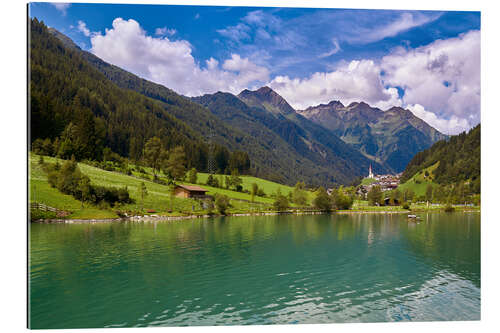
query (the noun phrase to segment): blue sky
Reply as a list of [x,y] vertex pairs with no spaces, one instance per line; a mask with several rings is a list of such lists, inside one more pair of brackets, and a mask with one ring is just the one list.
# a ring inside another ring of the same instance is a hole
[[340,99],[344,104],[362,100],[386,110],[393,105],[405,107],[440,130],[452,133],[471,127],[480,121],[479,37],[480,12],[457,12],[281,8],[103,4],[69,4],[31,3],[30,16],[35,17],[67,35],[83,48],[108,61],[146,78],[165,85],[183,94],[193,96],[220,90],[237,93],[246,87],[252,89],[267,84],[284,96],[296,109]]

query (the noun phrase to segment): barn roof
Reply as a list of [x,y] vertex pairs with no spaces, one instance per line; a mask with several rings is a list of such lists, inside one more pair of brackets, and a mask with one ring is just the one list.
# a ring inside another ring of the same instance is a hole
[[198,186],[192,185],[177,185],[177,186],[185,189],[189,191],[200,191],[207,192],[208,190]]

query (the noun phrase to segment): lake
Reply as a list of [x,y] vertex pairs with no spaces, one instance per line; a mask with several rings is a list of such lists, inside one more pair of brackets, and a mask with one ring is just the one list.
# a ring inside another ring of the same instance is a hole
[[401,214],[370,214],[294,216],[237,217],[149,223],[30,224],[30,324],[32,328],[137,327],[148,326],[282,324],[403,321],[480,320],[480,213],[422,213],[420,223],[410,222]]

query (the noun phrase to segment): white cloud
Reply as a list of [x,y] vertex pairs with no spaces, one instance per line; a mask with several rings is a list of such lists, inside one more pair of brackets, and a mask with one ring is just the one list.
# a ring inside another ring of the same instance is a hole
[[319,58],[323,58],[328,57],[337,53],[340,51],[341,51],[341,49],[339,45],[338,40],[334,38],[332,41],[334,47],[330,51],[323,53],[319,55]]
[[[472,31],[455,38],[436,41],[428,45],[413,49],[399,48],[377,61],[365,59],[342,63],[330,71],[314,73],[305,78],[284,76],[270,77],[269,66],[262,65],[270,57],[266,49],[256,50],[247,57],[235,52],[227,60],[210,58],[200,63],[192,55],[192,45],[186,40],[173,41],[166,37],[149,37],[136,21],[118,18],[113,21],[113,27],[106,30],[104,35],[90,32],[92,46],[91,51],[104,60],[126,69],[142,77],[164,85],[184,95],[193,96],[220,91],[237,93],[246,88],[253,88],[266,83],[280,94],[296,109],[303,109],[309,106],[339,100],[346,105],[352,102],[363,101],[384,110],[394,106],[409,108],[416,115],[445,133],[454,134],[480,122],[480,31]],[[249,14],[237,25],[219,32],[237,42],[246,36],[249,21],[255,26],[267,24],[269,19],[262,20],[262,12],[257,11]],[[323,56],[339,52],[340,46],[337,39],[332,39],[333,48]],[[403,89],[404,95],[400,97],[397,87]],[[261,38],[276,38],[272,36],[262,35]],[[397,26],[384,32],[396,31]],[[283,64],[294,59],[283,59]],[[264,62],[257,62],[249,59],[260,59]],[[167,29],[156,32],[167,33]],[[286,34],[282,34],[279,38],[285,38]]]
[[67,12],[67,10],[70,6],[70,4],[68,3],[51,3],[55,8],[63,14],[63,16],[65,16]]
[[250,27],[245,24],[241,23],[239,23],[235,26],[230,26],[224,29],[220,29],[216,31],[219,33],[219,34],[236,42],[238,42],[242,40],[250,39],[250,35],[249,34],[251,30]]
[[451,119],[455,116],[459,119],[471,119],[474,125],[480,121],[480,31],[471,31],[458,37],[444,40],[438,40],[426,46],[408,50],[400,49],[382,59],[381,66],[385,73],[384,82],[392,86],[399,86],[405,88],[405,94],[403,98],[404,103],[408,105],[417,104],[423,105],[426,110],[436,113],[440,118]]
[[359,42],[368,43],[378,41],[388,37],[392,37],[397,35],[400,33],[415,27],[417,27],[435,20],[435,19],[439,18],[440,14],[429,15],[425,15],[418,13],[410,13],[406,12],[401,14],[396,20],[384,26],[377,28],[366,33],[361,34],[357,37]]
[[222,66],[223,69],[230,71],[241,73],[241,76],[243,76],[245,81],[251,82],[260,80],[269,76],[269,71],[265,68],[257,65],[253,63],[247,58],[242,58],[237,54],[232,54],[230,59],[225,60]]
[[79,31],[83,33],[86,37],[89,37],[91,34],[90,30],[86,27],[86,23],[80,20],[78,22],[78,27],[77,27]]
[[279,76],[273,79],[268,85],[275,90],[286,99],[295,109],[303,109],[309,106],[328,102],[334,100],[341,100],[345,105],[355,101],[364,101],[373,105],[380,102],[389,101],[393,97],[394,91],[384,88],[380,75],[380,68],[371,60],[362,60],[360,61],[353,61],[338,68],[334,71],[326,73],[322,73],[318,72],[305,79],[291,79],[287,76]]
[[451,133],[456,134],[472,128],[467,119],[459,118],[453,115],[450,119],[446,119],[440,118],[434,113],[426,110],[423,106],[419,104],[409,105],[407,107],[413,114],[438,130],[443,133]]
[[269,79],[269,71],[236,54],[232,54],[231,58],[224,61],[220,67],[217,60],[210,58],[203,69],[192,56],[192,45],[187,41],[183,40],[171,41],[168,37],[156,38],[146,35],[146,33],[134,19],[126,20],[117,17],[113,22],[111,29],[106,29],[104,35],[93,35],[91,39],[92,47],[90,51],[104,60],[128,70],[142,77],[164,85],[182,94],[193,96],[215,92],[219,90],[237,93],[256,81],[265,82]]
[[[268,84],[289,101],[293,107],[300,109],[334,100],[339,100],[346,104],[356,101],[363,101],[385,110],[393,106],[410,107],[413,113],[447,134],[455,134],[480,122],[480,31],[471,31],[458,37],[444,40],[438,40],[428,45],[413,49],[398,48],[378,62],[367,60],[353,61],[342,65],[329,72],[317,72],[306,78],[290,78],[286,76],[276,77]],[[396,86],[404,89],[404,95],[400,98]]]
[[176,29],[170,29],[166,27],[162,27],[164,28],[156,28],[155,33],[155,35],[163,36],[164,35],[172,36],[177,32]]

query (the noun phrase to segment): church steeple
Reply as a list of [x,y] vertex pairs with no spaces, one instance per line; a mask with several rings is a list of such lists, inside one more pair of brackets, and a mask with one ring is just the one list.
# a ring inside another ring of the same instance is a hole
[[369,172],[368,178],[374,178],[374,176],[372,170],[372,166],[370,163]]

